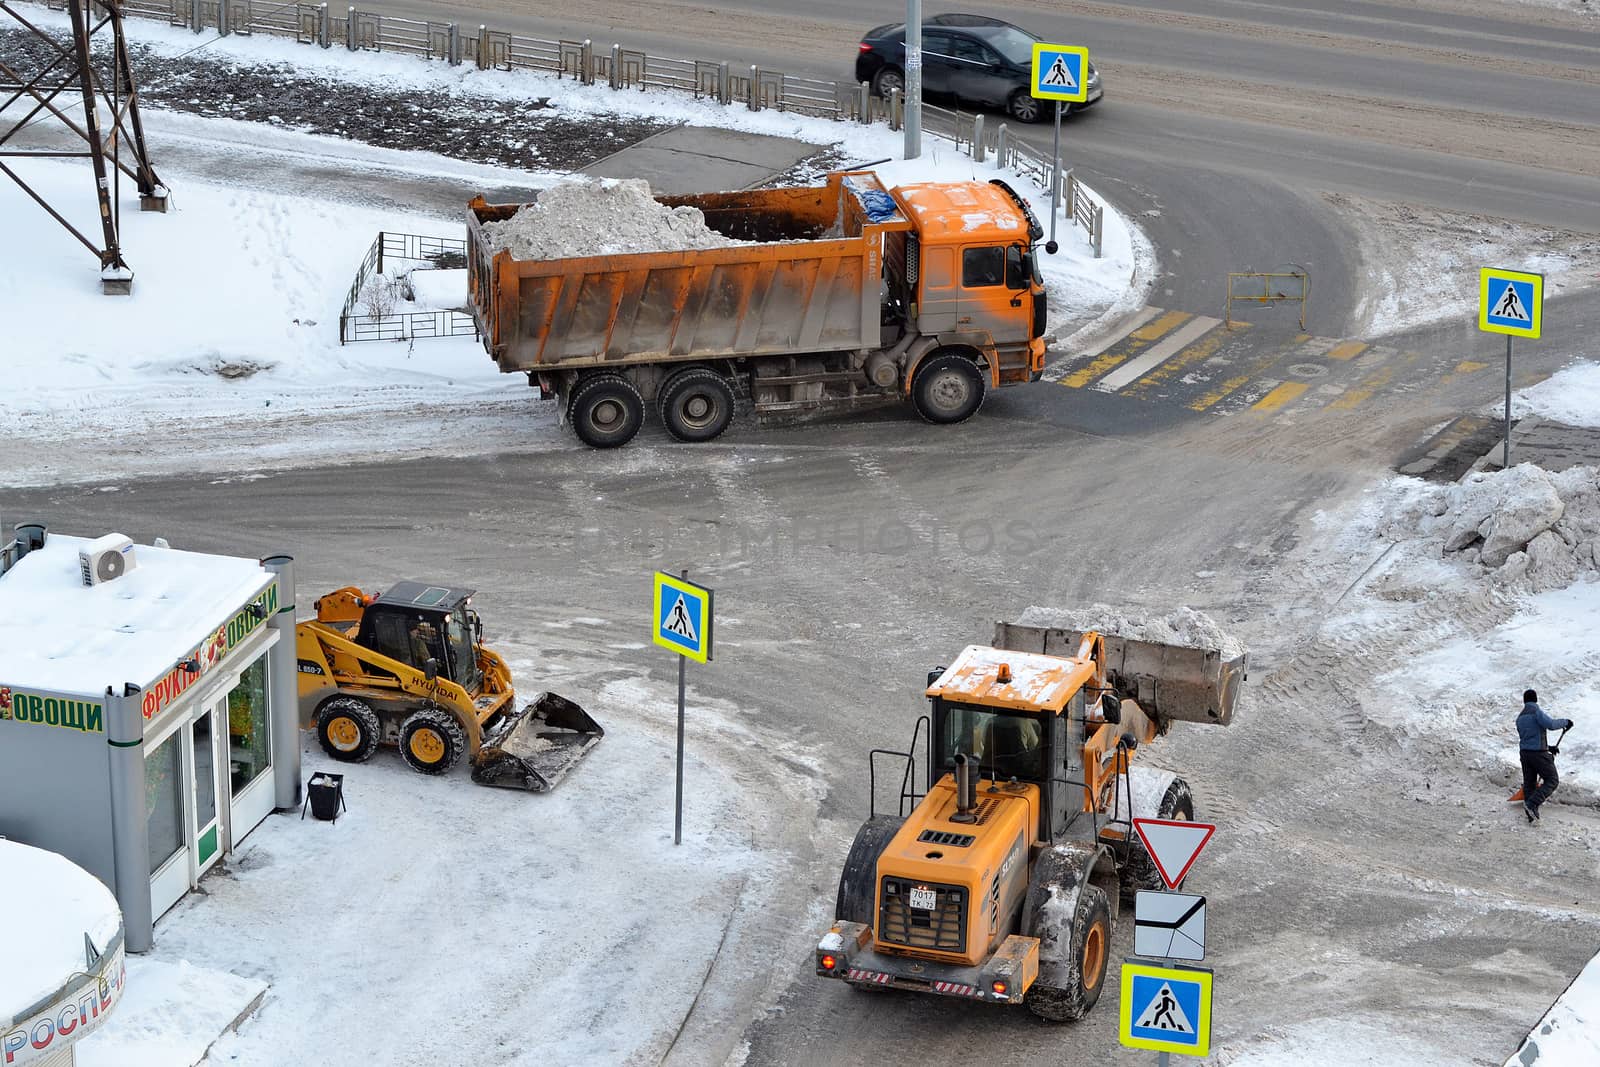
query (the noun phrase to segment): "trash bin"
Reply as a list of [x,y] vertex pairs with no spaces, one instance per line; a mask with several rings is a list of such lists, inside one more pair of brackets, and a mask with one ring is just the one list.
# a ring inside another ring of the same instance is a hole
[[302,820],[308,805],[314,818],[327,821],[336,821],[339,811],[346,808],[342,791],[344,774],[318,772],[312,776],[308,783],[306,802],[302,809]]

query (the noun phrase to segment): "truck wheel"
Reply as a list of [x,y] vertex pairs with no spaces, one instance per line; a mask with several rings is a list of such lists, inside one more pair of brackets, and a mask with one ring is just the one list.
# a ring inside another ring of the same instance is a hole
[[436,775],[448,770],[460,757],[467,747],[467,740],[464,731],[454,715],[440,708],[424,708],[409,716],[401,726],[399,741],[400,752],[405,762],[415,770],[425,774]]
[[350,697],[336,697],[323,704],[319,712],[317,723],[317,734],[323,750],[334,759],[345,762],[363,762],[371,757],[378,745],[381,734],[381,726],[378,715],[365,701]]
[[580,380],[573,389],[568,414],[576,434],[584,443],[596,448],[610,448],[624,445],[635,436],[643,422],[644,406],[638,389],[623,376],[602,372]]
[[840,879],[836,901],[835,919],[862,923],[875,928],[876,861],[905,821],[899,816],[877,815],[866,820],[859,829],[847,855]]
[[[1130,845],[1128,860],[1124,870],[1122,884],[1129,895],[1141,889],[1159,891],[1167,887],[1140,839],[1135,835]],[[1155,817],[1168,820],[1192,821],[1195,816],[1192,795],[1188,784],[1183,778],[1175,778],[1168,786],[1162,798]]]
[[961,355],[947,351],[932,355],[917,368],[912,385],[912,403],[919,415],[927,422],[937,424],[952,424],[962,422],[977,412],[984,398],[985,384],[981,371],[973,361]]
[[725,431],[732,419],[735,401],[733,390],[725,379],[714,371],[703,368],[691,368],[677,373],[668,379],[659,397],[659,415],[668,432],[676,439],[686,442],[701,442],[713,440]]
[[1066,942],[1070,962],[1059,985],[1045,985],[1043,976],[1030,987],[1024,998],[1025,1005],[1036,1016],[1052,1022],[1072,1022],[1081,1019],[1096,1003],[1103,987],[1110,949],[1110,910],[1105,892],[1097,885],[1081,884],[1070,931],[1060,929],[1061,918],[1044,909],[1038,916],[1032,936],[1051,935],[1056,943]]

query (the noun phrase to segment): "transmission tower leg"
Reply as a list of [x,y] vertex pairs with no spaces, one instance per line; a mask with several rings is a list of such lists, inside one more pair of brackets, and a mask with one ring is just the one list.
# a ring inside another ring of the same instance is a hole
[[132,274],[121,255],[116,213],[110,190],[94,82],[87,12],[87,0],[69,0],[67,7],[72,25],[74,44],[79,70],[79,82],[85,113],[87,138],[94,175],[104,246],[100,252],[102,291],[111,295],[125,295],[131,292]]
[[150,160],[137,101],[137,90],[134,82],[132,65],[129,61],[123,27],[121,3],[106,8],[113,27],[116,52],[116,66],[120,73],[121,91],[128,104],[127,115],[133,150],[136,158],[135,167],[141,210],[165,213],[167,208],[168,191],[161,183]]

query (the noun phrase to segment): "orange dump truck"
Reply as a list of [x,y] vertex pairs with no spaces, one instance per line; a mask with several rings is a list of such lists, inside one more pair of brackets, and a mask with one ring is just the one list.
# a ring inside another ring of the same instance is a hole
[[989,388],[1037,380],[1044,366],[1046,303],[1033,252],[1042,230],[1023,199],[1002,182],[925,183],[885,189],[871,171],[830,174],[825,186],[655,197],[666,208],[688,205],[701,210],[710,229],[742,242],[728,247],[524,261],[489,241],[482,224],[511,218],[519,205],[469,204],[469,291],[484,345],[503,371],[526,373],[545,396],[556,395],[577,436],[594,447],[618,447],[635,436],[651,404],[672,436],[685,441],[709,441],[726,429],[741,396],[759,412],[796,412],[905,398],[930,423],[955,423],[972,416]]

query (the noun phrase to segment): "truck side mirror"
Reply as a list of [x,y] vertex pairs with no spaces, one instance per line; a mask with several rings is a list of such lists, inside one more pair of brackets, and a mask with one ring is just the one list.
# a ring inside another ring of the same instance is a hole
[[1100,706],[1102,718],[1109,724],[1121,724],[1121,700],[1113,693],[1103,693],[1100,699]]
[[430,657],[425,662],[423,668],[426,680],[433,681],[438,677],[439,669],[438,659]]

